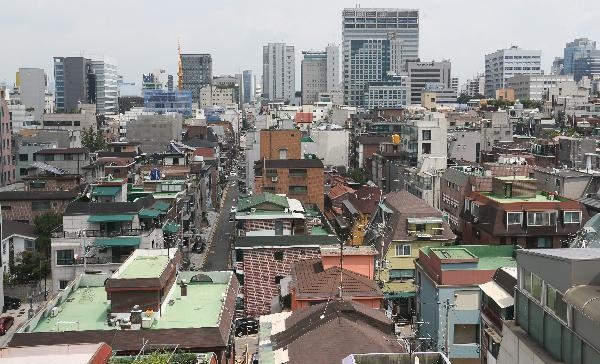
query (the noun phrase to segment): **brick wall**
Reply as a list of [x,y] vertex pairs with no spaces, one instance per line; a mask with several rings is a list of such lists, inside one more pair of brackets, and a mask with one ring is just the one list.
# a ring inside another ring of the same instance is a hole
[[34,217],[50,212],[54,212],[60,214],[64,213],[67,206],[71,201],[69,200],[58,200],[50,201],[51,206],[51,210],[32,211],[32,200],[10,200],[10,201],[1,201],[3,219],[15,221],[17,220],[33,224]]
[[[303,203],[313,203],[319,206],[320,210],[324,212],[324,175],[323,168],[299,168],[307,170],[306,177],[302,177],[290,176],[288,168],[277,168],[277,180],[273,182],[272,178],[266,175],[266,170],[263,170],[263,175],[256,178],[255,183],[255,193],[266,192],[272,192],[278,194],[285,194],[291,198],[297,199]],[[307,193],[301,194],[294,194],[290,193],[290,186],[307,186]]]
[[287,154],[286,159],[302,159],[301,146],[301,132],[297,130],[261,130],[260,139],[260,159],[266,158],[267,159],[279,159],[279,149],[287,149]]
[[[26,190],[37,191],[48,191],[71,190],[76,187],[80,185],[81,176],[74,176],[70,178],[39,178],[31,177],[23,178]],[[41,188],[32,188],[29,182],[38,180],[45,182],[45,186]]]
[[[305,248],[271,249],[262,249],[244,250],[244,258],[243,262],[244,280],[245,311],[248,316],[257,316],[269,314],[271,305],[273,298],[279,295],[279,288],[275,281],[276,276],[284,277],[290,275],[292,264],[298,261],[307,259],[320,258],[320,249],[315,247]],[[274,259],[274,252],[283,252],[283,260],[277,260]]]

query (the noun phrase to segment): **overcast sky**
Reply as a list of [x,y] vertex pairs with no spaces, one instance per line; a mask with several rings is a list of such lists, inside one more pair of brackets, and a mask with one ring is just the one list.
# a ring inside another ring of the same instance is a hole
[[[245,69],[253,69],[259,76],[262,72],[262,46],[269,42],[284,42],[295,46],[298,90],[301,50],[321,50],[329,43],[341,43],[341,12],[344,7],[355,7],[357,1],[303,0],[290,1],[262,0],[182,0],[166,1],[102,0],[98,1],[50,0],[13,1],[1,0],[0,17],[3,29],[1,38],[0,79],[12,85],[18,67],[41,67],[52,77],[52,56],[106,55],[118,60],[119,72],[127,80],[141,84],[141,74],[161,67],[174,75],[177,70],[177,37],[181,36],[183,53],[212,53],[214,75],[237,73]],[[548,72],[554,57],[562,55],[564,44],[580,36],[600,41],[600,2],[577,0],[564,1],[548,0],[542,1],[506,0],[501,2],[461,0],[382,0],[360,2],[361,7],[393,7],[416,8],[420,9],[420,58],[425,61],[448,59],[452,60],[452,75],[460,78],[461,84],[468,78],[483,70],[484,54],[513,45],[528,49],[542,49],[542,68]]]

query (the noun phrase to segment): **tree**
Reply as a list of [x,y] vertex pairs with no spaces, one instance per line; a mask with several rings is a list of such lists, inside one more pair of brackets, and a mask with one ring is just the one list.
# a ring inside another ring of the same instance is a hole
[[91,126],[88,128],[83,130],[82,137],[82,145],[88,149],[91,153],[101,150],[105,149],[106,145],[106,142],[103,136],[101,131],[95,131]]
[[475,99],[480,99],[478,100],[485,99],[487,98],[483,95],[479,94],[478,93],[472,96],[471,96],[466,93],[461,93],[457,99],[457,103],[460,104],[465,104],[469,101]]
[[365,176],[365,171],[361,168],[350,168],[346,174],[346,175],[353,179],[354,181],[360,184],[363,184],[367,182]]
[[538,108],[536,109],[541,109],[543,102],[534,100],[524,99],[526,100],[519,100],[519,101],[523,106],[526,109],[533,109]]
[[34,217],[34,223],[36,230],[37,237],[35,242],[36,250],[41,254],[43,254],[48,257],[50,256],[50,250],[51,234],[53,230],[62,225],[62,215],[52,212],[41,215]]
[[9,278],[9,283],[16,284],[23,284],[34,281],[38,281],[45,278],[50,272],[50,265],[49,261],[45,255],[39,252],[24,251],[18,255],[16,263],[11,269],[11,274]]

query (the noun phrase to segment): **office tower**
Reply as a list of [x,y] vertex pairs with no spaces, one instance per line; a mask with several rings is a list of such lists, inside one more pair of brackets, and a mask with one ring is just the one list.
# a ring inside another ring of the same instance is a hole
[[513,45],[510,49],[497,50],[496,52],[485,55],[485,96],[490,97],[495,97],[495,91],[506,87],[506,81],[514,75],[523,74],[530,74],[537,75],[542,74],[541,65],[541,50],[525,50]]
[[311,104],[318,101],[319,93],[325,92],[329,93],[334,91],[339,90],[339,47],[335,45],[328,45],[325,51],[302,51],[303,59],[301,63],[301,78],[302,104]]
[[573,60],[573,68],[572,66],[573,76],[574,80],[578,82],[585,76],[592,80],[596,76],[600,75],[600,50],[586,50]]
[[118,113],[118,81],[119,77],[117,73],[117,65],[116,61],[105,56],[102,60],[91,60],[92,69],[94,73],[96,82],[96,110],[99,115],[110,114]]
[[461,93],[465,93],[470,96],[483,95],[485,86],[485,78],[484,74],[478,74],[471,79],[467,80]]
[[459,78],[455,77],[452,77],[451,80],[450,88],[454,89],[457,94],[458,94],[459,84]]
[[27,108],[33,108],[32,114],[34,115],[34,120],[39,121],[44,112],[45,104],[45,95],[47,83],[46,76],[43,69],[35,68],[19,68],[16,85],[19,90],[19,97],[22,104]]
[[54,57],[55,98],[57,113],[72,112],[77,112],[79,103],[96,103],[96,80],[92,66],[91,60],[83,57]]
[[403,68],[406,61],[418,59],[419,37],[419,11],[414,9],[350,8],[345,8],[343,12],[343,58],[344,102],[351,106],[361,106],[365,87],[370,82],[383,81],[389,71],[399,73]]
[[263,47],[263,77],[262,88],[264,97],[269,100],[275,100],[292,101],[295,94],[295,53],[294,46],[290,46],[283,43],[270,43]]
[[408,84],[410,92],[408,99],[410,105],[421,104],[421,97],[422,91],[426,88],[427,84],[432,83],[441,84],[445,88],[451,88],[451,62],[447,60],[439,62],[422,62],[410,61],[406,63],[406,70],[408,74]]
[[555,57],[551,67],[551,71],[550,73],[554,75],[559,75],[564,74],[564,58],[560,57]]
[[579,38],[567,43],[564,49],[563,65],[562,74],[574,74],[574,63],[576,59],[582,58],[587,56],[588,52],[596,50],[596,41],[593,41],[586,38]]
[[198,102],[201,88],[204,85],[212,83],[212,59],[210,54],[180,54],[181,69],[182,75],[182,81],[178,88],[181,90],[187,90],[192,92],[192,96],[193,102]]
[[244,70],[242,74],[242,81],[243,85],[242,87],[243,99],[243,103],[249,103],[254,100],[255,90],[254,76],[252,70]]

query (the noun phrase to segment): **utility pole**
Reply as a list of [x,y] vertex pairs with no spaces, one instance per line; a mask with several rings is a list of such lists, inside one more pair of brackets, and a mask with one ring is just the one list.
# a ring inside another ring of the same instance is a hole
[[453,308],[457,305],[453,304],[450,304],[450,300],[448,299],[447,298],[445,302],[440,302],[441,307],[445,309],[445,322],[444,339],[445,337],[444,352],[447,357],[449,354],[449,327],[448,329],[449,323],[449,312],[450,308]]

